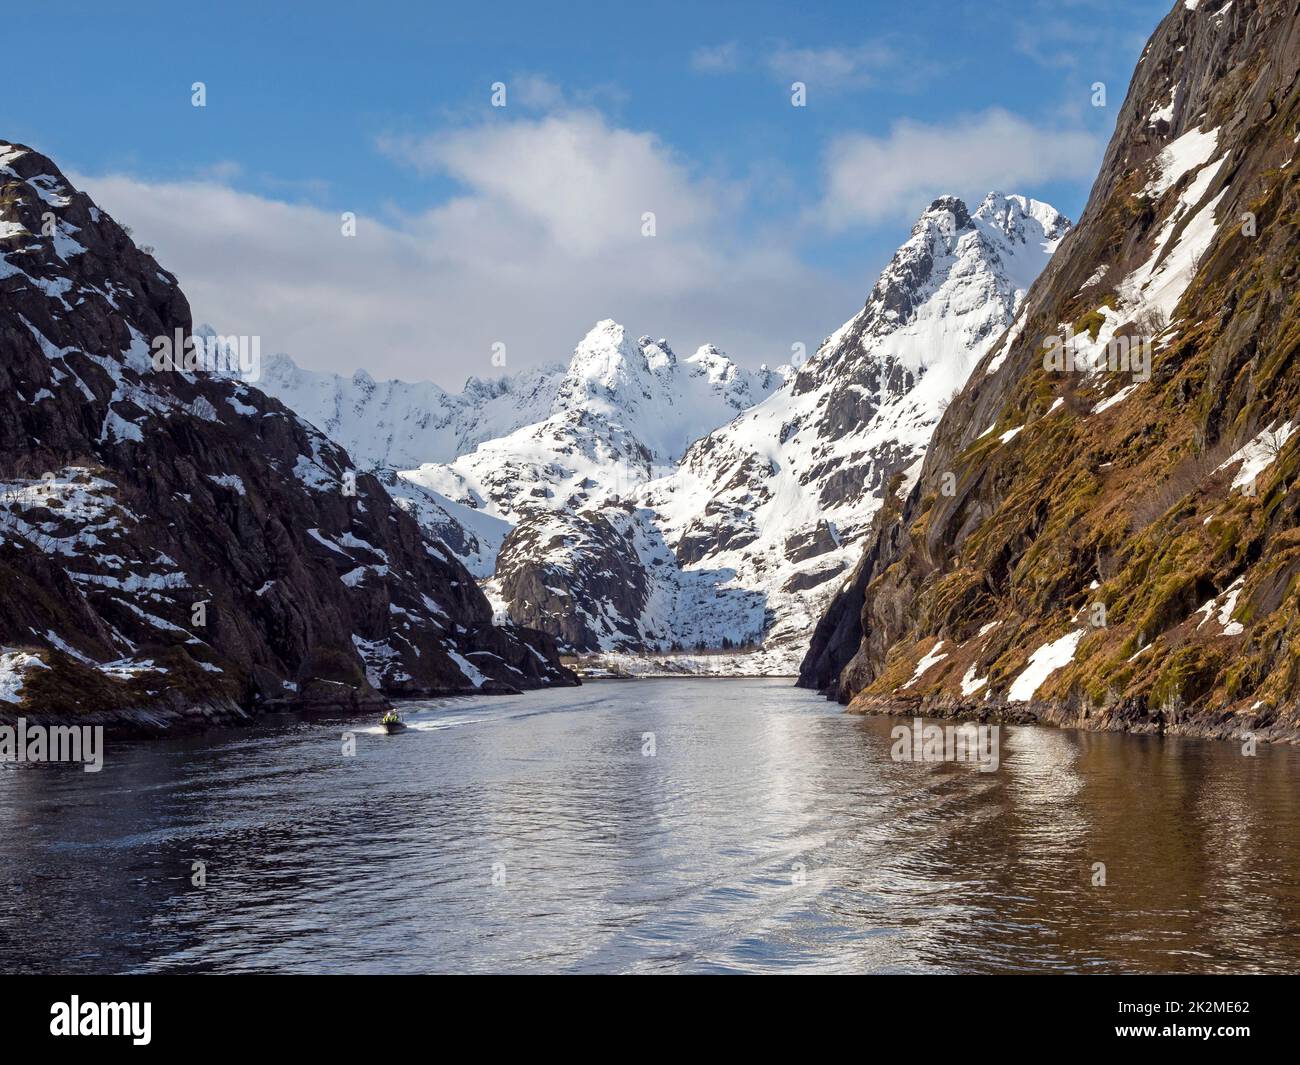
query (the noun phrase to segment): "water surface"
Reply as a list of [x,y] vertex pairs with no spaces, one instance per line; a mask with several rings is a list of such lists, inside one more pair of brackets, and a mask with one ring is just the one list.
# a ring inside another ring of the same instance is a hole
[[[589,683],[583,689],[412,703],[409,732],[385,737],[366,721],[289,719],[187,739],[111,744],[100,774],[60,765],[0,765],[0,970],[83,972],[232,971],[350,972],[509,971],[1223,972],[1300,970],[1300,750],[1262,746],[1252,758],[1230,743],[1022,728],[1003,729],[998,772],[890,760],[892,720],[855,718],[784,681],[670,679]],[[193,861],[206,863],[206,888],[192,886]],[[355,756],[343,756],[342,733],[356,732]],[[1105,865],[1106,886],[1093,886],[1097,862]]]

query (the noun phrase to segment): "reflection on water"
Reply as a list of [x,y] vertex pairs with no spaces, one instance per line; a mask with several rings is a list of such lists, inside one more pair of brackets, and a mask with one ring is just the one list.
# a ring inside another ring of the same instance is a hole
[[[11,971],[1095,971],[1295,971],[1300,963],[1300,750],[1262,746],[1251,759],[1236,744],[1021,728],[1003,730],[999,771],[981,774],[975,766],[890,761],[892,720],[854,718],[786,682],[669,680],[595,683],[577,690],[413,704],[408,732],[385,737],[369,722],[287,720],[193,739],[111,745],[99,775],[66,766],[0,765],[0,970]],[[192,886],[193,861],[206,863],[206,888]],[[355,732],[356,756],[343,757],[342,733]]]

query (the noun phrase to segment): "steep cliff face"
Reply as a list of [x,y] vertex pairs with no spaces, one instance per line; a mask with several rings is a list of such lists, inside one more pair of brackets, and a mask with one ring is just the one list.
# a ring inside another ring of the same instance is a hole
[[347,707],[379,705],[383,694],[501,690],[575,681],[557,662],[553,642],[538,633],[492,626],[491,608],[462,564],[392,501],[378,480],[355,469],[344,451],[279,403],[209,364],[212,351],[160,344],[190,336],[190,309],[175,280],[40,154],[0,141],[0,712],[32,718],[115,721],[143,728],[207,719],[238,720],[260,704]]
[[1299,367],[1300,190],[1294,159],[1300,139],[1300,10],[1294,2],[1180,3],[1154,33],[1138,65],[1085,213],[1033,288],[1011,328],[994,345],[940,420],[914,489],[878,518],[853,576],[819,624],[800,679],[865,710],[1003,715],[1099,728],[1295,737],[1300,715],[1300,512]]

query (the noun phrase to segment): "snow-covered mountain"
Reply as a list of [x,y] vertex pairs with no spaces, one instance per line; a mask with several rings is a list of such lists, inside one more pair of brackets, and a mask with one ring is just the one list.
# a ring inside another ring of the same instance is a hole
[[0,649],[0,719],[101,725],[146,732],[246,721],[268,706],[335,712],[378,709],[392,696],[501,692],[575,683],[549,636],[493,623],[493,609],[444,536],[432,536],[335,442],[274,399],[206,365],[194,340],[189,305],[175,278],[46,157],[26,146],[0,140]]
[[481,445],[557,416],[583,411],[614,417],[661,461],[679,457],[689,443],[768,395],[785,380],[778,372],[742,369],[711,344],[680,362],[666,341],[642,337],[634,342],[616,322],[600,321],[579,344],[571,359],[490,379],[471,376],[460,393],[452,393],[431,382],[375,381],[364,369],[349,376],[301,369],[288,355],[272,355],[264,361],[258,387],[285,403],[345,447],[361,464],[400,469],[431,463],[450,463]]
[[257,387],[279,399],[342,445],[364,466],[402,468],[426,462],[449,462],[484,441],[508,434],[518,428],[549,416],[566,367],[556,364],[493,379],[469,378],[461,394],[451,393],[431,382],[375,381],[365,370],[357,370],[351,377],[302,369],[287,355],[277,354],[264,359]]
[[1014,317],[1020,302],[1070,224],[1053,207],[1024,197],[991,193],[973,214],[955,197],[935,200],[881,275],[862,310],[831,335],[802,367],[747,372],[709,345],[680,362],[665,341],[633,340],[615,321],[600,321],[578,345],[568,365],[491,383],[471,381],[460,397],[429,386],[306,373],[285,360],[271,364],[261,385],[345,444],[358,458],[391,468],[383,478],[393,497],[453,550],[482,582],[501,614],[552,634],[569,650],[628,652],[745,648],[746,654],[725,659],[726,669],[795,673],[817,618],[860,548],[860,539],[897,475],[905,486],[948,399]]
[[[646,486],[639,496],[684,567],[733,573],[732,584],[761,591],[773,621],[765,633],[757,671],[794,672],[839,575],[858,559],[863,535],[896,476],[902,476],[894,491],[905,494],[916,474],[935,422],[975,365],[1012,320],[1026,292],[1069,227],[1069,221],[1049,205],[1023,197],[990,193],[972,215],[962,201],[948,196],[932,202],[881,275],[862,310],[828,338],[784,390],[691,447],[673,475]],[[733,627],[739,635],[749,624],[745,615]]]
[[349,448],[360,465],[374,469],[399,504],[440,537],[480,580],[493,576],[498,550],[512,528],[530,515],[577,511],[588,503],[619,495],[671,468],[689,444],[775,391],[786,381],[782,371],[742,369],[711,344],[680,361],[666,340],[632,339],[620,324],[599,321],[577,346],[570,360],[489,381],[471,377],[458,395],[427,382],[375,381],[362,370],[349,377],[300,369],[286,356],[275,356],[265,362],[258,385]]
[[[861,311],[827,339],[787,386],[689,446],[680,463],[660,477],[638,484],[635,477],[616,497],[564,492],[542,522],[519,514],[501,549],[490,594],[512,616],[550,632],[572,648],[633,651],[762,646],[737,656],[692,659],[691,668],[795,673],[812,629],[843,574],[860,553],[862,537],[896,475],[904,491],[947,400],[1013,318],[1022,298],[1070,225],[1053,207],[1023,197],[990,194],[973,214],[956,198],[931,203],[883,273]],[[479,451],[521,454],[533,426]],[[491,494],[506,496],[510,488],[497,482]],[[502,462],[481,463],[500,474]],[[609,457],[592,453],[593,466]]]

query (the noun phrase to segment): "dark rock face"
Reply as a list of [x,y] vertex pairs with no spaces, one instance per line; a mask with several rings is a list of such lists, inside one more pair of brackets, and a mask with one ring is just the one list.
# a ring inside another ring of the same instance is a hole
[[[650,584],[630,536],[616,525],[618,506],[591,509],[572,514],[559,511],[540,511],[523,519],[503,542],[495,573],[513,617],[554,637],[564,650],[581,653],[601,650],[603,634],[613,650],[638,648],[641,635],[635,624],[645,607]],[[608,624],[597,626],[591,612],[599,611]]]
[[0,141],[0,642],[8,653],[30,652],[44,663],[22,671],[21,698],[0,708],[49,720],[111,720],[158,726],[244,716],[269,702],[367,709],[387,695],[502,690],[576,682],[558,663],[553,641],[537,632],[493,627],[490,607],[465,569],[394,504],[375,477],[356,471],[346,453],[279,403],[237,379],[186,362],[177,370],[157,359],[157,338],[190,337],[191,311],[175,280],[38,152]]
[[[689,522],[673,549],[678,561],[683,567],[695,564],[719,552],[740,550],[756,541],[760,533],[754,512],[772,497],[767,481],[772,471],[772,464],[751,453],[744,456],[730,468],[730,474],[720,484],[699,515]],[[710,436],[694,445],[688,454],[687,462],[710,462],[717,437]]]
[[831,580],[844,570],[844,565],[840,563],[834,563],[824,569],[814,570],[798,571],[785,581],[781,589],[786,592],[795,592],[817,587]]
[[828,522],[821,520],[810,530],[787,537],[784,546],[785,555],[788,560],[798,562],[832,551],[838,546],[838,542]]
[[[1294,738],[1300,737],[1300,436],[1293,436],[1300,396],[1300,181],[1300,11],[1294,2],[1178,4],[1156,30],[1138,66],[1085,213],[1034,286],[1016,323],[986,355],[937,426],[918,480],[904,504],[879,514],[855,574],[819,623],[799,681],[866,711],[998,716],[1095,728]],[[1059,333],[1063,322],[1078,351],[1104,346],[1107,364],[1094,372],[1064,371],[1046,361],[1044,340]],[[1126,371],[1114,354],[1146,337],[1152,354],[1149,379]]]

